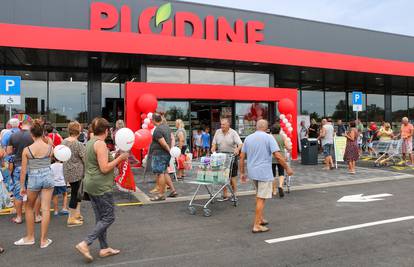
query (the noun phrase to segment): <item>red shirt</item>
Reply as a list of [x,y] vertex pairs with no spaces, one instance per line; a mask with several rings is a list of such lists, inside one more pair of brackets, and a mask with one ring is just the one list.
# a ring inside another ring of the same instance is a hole
[[48,138],[52,140],[53,144],[53,147],[55,147],[61,144],[62,142],[63,141],[61,136],[57,133],[49,133],[48,136]]

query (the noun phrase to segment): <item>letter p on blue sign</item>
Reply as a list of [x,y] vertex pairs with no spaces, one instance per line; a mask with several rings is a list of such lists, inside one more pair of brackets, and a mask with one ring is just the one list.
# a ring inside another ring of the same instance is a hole
[[355,105],[362,105],[362,92],[353,92],[352,95],[352,104]]
[[0,95],[20,95],[21,83],[21,77],[17,76],[0,76]]

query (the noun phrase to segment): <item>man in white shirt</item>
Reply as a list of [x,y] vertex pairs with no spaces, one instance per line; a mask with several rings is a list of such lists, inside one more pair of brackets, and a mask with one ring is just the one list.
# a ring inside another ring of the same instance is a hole
[[323,154],[325,158],[324,162],[325,164],[324,170],[329,170],[334,168],[334,165],[332,155],[334,139],[334,128],[331,122],[326,119],[322,119],[322,126],[319,137],[318,138],[321,142],[321,143],[323,150]]

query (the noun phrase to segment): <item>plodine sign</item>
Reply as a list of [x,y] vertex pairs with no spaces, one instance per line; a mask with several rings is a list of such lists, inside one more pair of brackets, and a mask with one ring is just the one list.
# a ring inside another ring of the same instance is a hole
[[[173,7],[171,3],[167,3],[157,7],[156,6],[147,8],[140,13],[137,22],[132,21],[132,11],[129,5],[124,5],[119,9],[115,6],[107,3],[97,2],[92,2],[90,10],[90,30],[111,30],[118,26],[120,32],[132,32],[132,25],[138,23],[138,33],[143,34],[158,34],[170,36],[183,37],[230,42],[239,43],[256,44],[264,41],[264,33],[265,23],[258,21],[249,21],[245,22],[239,18],[231,24],[225,17],[216,17],[209,15],[202,19],[196,14],[191,12],[181,11],[174,12]],[[187,25],[191,26],[192,32],[186,31]]]

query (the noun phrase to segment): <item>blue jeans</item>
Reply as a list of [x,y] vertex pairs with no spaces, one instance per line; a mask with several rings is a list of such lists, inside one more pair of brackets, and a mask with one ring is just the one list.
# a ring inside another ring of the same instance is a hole
[[11,176],[12,180],[12,188],[11,192],[12,192],[15,199],[21,201],[23,200],[23,198],[20,194],[21,187],[20,184],[20,180],[21,166],[15,166]]
[[107,239],[107,230],[112,223],[115,221],[114,206],[113,194],[111,193],[106,193],[102,195],[98,196],[89,195],[91,202],[93,210],[95,214],[96,223],[93,230],[87,237],[85,240],[89,247],[94,241],[94,240],[98,239],[100,244],[101,249],[105,249],[108,248]]

